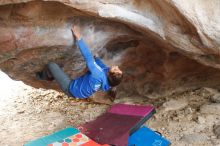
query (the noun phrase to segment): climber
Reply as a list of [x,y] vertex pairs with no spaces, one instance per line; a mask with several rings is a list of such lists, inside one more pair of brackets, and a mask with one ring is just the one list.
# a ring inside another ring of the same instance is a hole
[[99,57],[95,56],[93,57],[90,51],[81,37],[80,33],[77,28],[73,26],[71,30],[72,30],[73,38],[74,38],[76,39],[76,43],[79,48],[81,53],[85,60],[88,69],[87,73],[73,80],[69,78],[57,64],[52,62],[45,66],[45,67],[42,72],[37,72],[36,76],[40,79],[48,80],[52,80],[55,79],[61,88],[63,92],[64,92],[69,96],[71,96],[77,98],[88,98],[92,96],[96,91],[100,90],[108,92],[110,100],[113,102],[116,96],[116,86],[119,85],[122,80],[123,76],[123,74],[121,70],[120,70],[118,66],[114,66],[108,67],[103,63]]

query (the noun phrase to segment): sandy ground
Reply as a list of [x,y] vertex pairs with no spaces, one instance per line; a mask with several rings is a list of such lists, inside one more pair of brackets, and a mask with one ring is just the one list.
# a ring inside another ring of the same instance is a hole
[[[94,119],[105,111],[109,106],[107,105],[75,100],[67,97],[62,93],[53,90],[37,89],[31,87],[23,84],[22,82],[10,80],[5,74],[0,73],[0,87],[1,91],[0,96],[0,146],[20,146],[29,141],[51,133],[69,126],[77,126],[83,123]],[[162,133],[166,138],[170,140],[173,146],[220,146],[220,119],[220,94],[216,90],[208,88],[199,89],[182,93],[176,94],[158,99],[149,99],[136,96],[132,97],[121,97],[116,99],[115,103],[119,103],[142,104],[142,105],[153,104],[156,108],[157,113],[146,123],[147,126]]]

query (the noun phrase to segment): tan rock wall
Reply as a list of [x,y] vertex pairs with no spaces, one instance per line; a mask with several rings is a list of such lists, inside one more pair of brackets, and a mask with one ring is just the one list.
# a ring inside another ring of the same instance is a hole
[[217,0],[209,1],[203,0],[187,1],[177,0],[150,0],[146,1],[136,0],[122,0],[118,1],[112,0],[95,0],[97,1],[81,0],[34,1],[26,0],[1,0],[0,5],[0,68],[16,80],[21,80],[28,84],[36,87],[55,88],[54,84],[42,81],[38,81],[35,76],[35,72],[41,70],[45,64],[52,60],[62,65],[65,71],[73,78],[81,74],[85,67],[84,61],[81,56],[78,49],[71,45],[74,43],[70,29],[72,24],[79,26],[84,40],[87,42],[93,53],[97,53],[102,56],[106,63],[110,65],[119,64],[123,69],[125,73],[125,79],[123,83],[120,87],[121,95],[127,94],[131,95],[138,94],[151,97],[203,86],[211,86],[218,87],[219,83],[219,69],[220,11],[220,2]]

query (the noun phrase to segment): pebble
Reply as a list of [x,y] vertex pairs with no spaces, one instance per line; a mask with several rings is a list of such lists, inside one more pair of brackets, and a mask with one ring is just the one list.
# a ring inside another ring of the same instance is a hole
[[208,140],[208,137],[204,134],[200,134],[196,133],[194,134],[190,134],[186,135],[186,134],[181,137],[181,141],[186,142],[184,143],[192,144],[204,142]]
[[188,129],[185,127],[183,127],[182,130],[185,131]]
[[203,124],[207,121],[206,120],[204,117],[198,116],[198,122],[199,124]]
[[21,114],[25,112],[25,110],[21,110],[16,113]]
[[169,111],[178,110],[182,109],[188,105],[188,102],[184,100],[171,100],[169,101],[164,103],[163,106],[165,109],[165,111]]
[[217,94],[216,94],[211,97],[211,101],[215,103],[220,103],[220,93],[219,93]]
[[185,114],[189,114],[193,113],[193,111],[191,107],[190,107],[185,110]]
[[43,111],[41,109],[37,109],[36,112],[38,114],[39,114]]
[[164,127],[162,127],[161,130],[164,131],[167,129]]
[[220,103],[214,103],[210,104],[207,104],[200,107],[200,112],[204,114],[213,114],[220,115]]
[[211,139],[216,139],[216,136],[211,136]]
[[213,131],[217,138],[220,139],[220,125],[214,125],[213,127]]
[[204,87],[203,89],[207,91],[212,94],[214,94],[218,93],[218,90],[212,88]]

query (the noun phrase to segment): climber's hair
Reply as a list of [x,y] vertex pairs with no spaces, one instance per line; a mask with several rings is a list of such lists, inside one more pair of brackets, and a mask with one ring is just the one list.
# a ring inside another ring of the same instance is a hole
[[109,71],[108,78],[109,85],[112,87],[114,87],[120,84],[123,78],[123,74],[121,73],[117,73]]

